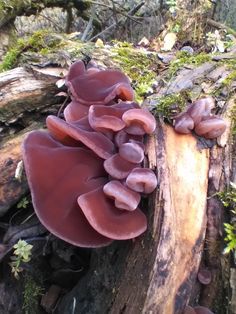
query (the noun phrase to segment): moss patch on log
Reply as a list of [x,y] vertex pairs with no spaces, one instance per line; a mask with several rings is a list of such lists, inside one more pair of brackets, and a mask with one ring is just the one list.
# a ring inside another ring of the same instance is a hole
[[45,54],[59,46],[61,42],[61,40],[58,36],[50,34],[51,33],[47,30],[39,30],[41,31],[36,31],[33,35],[27,38],[23,39],[19,38],[14,46],[15,47],[10,48],[3,59],[3,61],[0,65],[0,72],[7,70],[9,70],[15,67],[21,54],[26,51],[34,52],[38,52],[40,54]]
[[149,92],[152,91],[152,86],[155,82],[156,76],[155,68],[157,64],[157,60],[155,54],[150,52],[142,51],[135,49],[131,44],[127,43],[116,42],[114,47],[111,48],[112,55],[111,57],[124,72],[129,76],[132,81],[132,85],[135,91],[136,95],[136,100],[140,102],[143,101],[144,96]]

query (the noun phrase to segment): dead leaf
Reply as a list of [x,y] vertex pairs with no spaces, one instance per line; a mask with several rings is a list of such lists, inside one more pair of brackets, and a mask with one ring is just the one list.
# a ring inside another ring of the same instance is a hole
[[164,44],[162,48],[163,51],[170,51],[174,46],[176,42],[177,38],[176,34],[174,33],[167,33],[164,38]]

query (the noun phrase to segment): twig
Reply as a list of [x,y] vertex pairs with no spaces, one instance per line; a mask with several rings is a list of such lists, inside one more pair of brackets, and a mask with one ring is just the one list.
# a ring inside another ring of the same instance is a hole
[[[124,18],[120,18],[122,19],[119,19],[117,23],[114,23],[101,32],[92,37],[90,40],[91,41],[97,38],[113,28],[114,27],[119,26],[117,25],[124,21]],[[128,12],[128,18],[130,18],[130,15],[134,15],[145,3],[146,2],[142,2],[136,6]]]
[[94,6],[91,11],[91,15],[88,23],[85,29],[81,38],[81,42],[82,41],[84,42],[86,38],[88,35],[88,34],[93,26],[94,14]]
[[221,29],[225,29],[228,33],[233,35],[236,36],[236,31],[229,27],[221,23],[215,21],[211,19],[207,19],[207,24],[216,28]]
[[[126,17],[127,18],[128,18],[135,22],[135,23],[142,24],[141,22],[137,21],[137,19],[132,17],[133,16],[130,16],[126,13],[121,10],[122,9],[117,9],[116,7],[116,12]],[[110,6],[106,4],[95,1],[90,1],[90,3],[95,5],[102,6],[112,11],[113,11],[113,7]],[[114,0],[113,3],[114,4],[115,4]]]

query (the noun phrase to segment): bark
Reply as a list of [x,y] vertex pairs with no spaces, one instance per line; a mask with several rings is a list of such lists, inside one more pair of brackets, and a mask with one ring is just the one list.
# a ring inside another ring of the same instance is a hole
[[[143,209],[148,218],[148,230],[144,235],[132,241],[118,241],[106,248],[93,250],[90,269],[70,293],[66,294],[57,308],[57,313],[107,313],[111,314],[122,313],[132,314],[143,313],[175,314],[182,313],[187,303],[207,305],[219,314],[225,313],[216,303],[223,301],[217,297],[224,293],[225,282],[221,283],[222,261],[221,255],[222,245],[215,245],[222,242],[221,232],[223,211],[215,193],[225,188],[229,182],[229,175],[231,171],[231,146],[232,140],[230,130],[231,119],[230,112],[234,104],[234,97],[227,93],[220,112],[228,122],[227,132],[217,141],[204,141],[191,135],[177,135],[172,127],[161,120],[157,121],[156,133],[148,139],[147,163],[157,173],[159,184],[155,193],[143,201]],[[0,79],[4,94],[1,104],[0,119],[4,127],[9,126],[9,119],[16,119],[21,115],[28,118],[26,126],[33,128],[32,120],[43,120],[48,111],[57,111],[60,101],[52,95],[56,92],[55,83],[58,78],[47,73],[39,73],[34,69],[28,70],[20,68],[1,74]],[[172,81],[159,89],[159,95],[176,92],[181,92],[189,88],[195,93],[208,93],[217,86],[227,70],[215,61],[190,69],[182,69]],[[196,286],[196,278],[202,256],[204,262],[213,272],[213,281],[208,287]],[[14,142],[5,155],[9,155],[12,149],[18,147],[15,165],[20,158],[19,147],[22,135],[16,132],[19,136],[18,143]],[[9,147],[9,140],[4,138],[4,147]],[[12,188],[7,182],[1,189]],[[155,99],[155,95],[150,97],[149,102]],[[208,254],[203,254],[204,245]],[[207,234],[207,242],[203,243]],[[95,59],[99,59],[98,52]],[[20,194],[14,198],[15,202]],[[161,81],[161,76],[156,79]],[[3,151],[0,147],[1,156]]]

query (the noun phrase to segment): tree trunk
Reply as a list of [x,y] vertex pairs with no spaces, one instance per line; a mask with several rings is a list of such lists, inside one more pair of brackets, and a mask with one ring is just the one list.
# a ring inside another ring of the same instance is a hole
[[[143,236],[131,241],[117,241],[108,247],[92,251],[91,265],[89,271],[78,283],[73,290],[62,298],[56,312],[60,314],[67,313],[103,313],[116,314],[120,313],[135,314],[141,313],[174,314],[182,313],[187,303],[207,305],[219,314],[226,312],[220,307],[224,294],[224,286],[227,282],[222,281],[222,245],[215,245],[221,242],[223,211],[215,192],[222,191],[228,185],[231,172],[231,155],[233,139],[230,131],[232,119],[230,113],[234,105],[235,97],[228,93],[217,100],[219,105],[221,100],[221,113],[228,123],[227,131],[216,141],[204,141],[191,135],[178,135],[172,127],[157,118],[157,128],[155,134],[147,139],[147,163],[157,174],[159,184],[155,192],[143,201],[143,209],[148,217],[148,230]],[[0,105],[0,118],[3,132],[8,136],[3,138],[3,143],[0,149],[1,154],[0,167],[1,174],[9,155],[18,150],[14,161],[14,170],[20,158],[20,143],[23,135],[29,129],[41,127],[41,122],[49,112],[55,114],[63,100],[53,96],[56,92],[55,83],[58,78],[47,73],[35,75],[35,71],[18,68],[0,75],[0,83],[4,95]],[[194,68],[181,69],[170,83],[160,85],[159,95],[178,93],[190,88],[194,95],[201,95],[215,88],[227,71],[214,60]],[[213,274],[213,280],[209,286],[200,286],[196,279],[202,257],[205,264]],[[11,195],[11,201],[4,201],[3,207],[5,211],[25,193],[25,187],[16,195]],[[6,180],[0,187],[0,195],[7,189],[12,190],[11,184]],[[13,140],[9,139],[9,131],[6,126],[14,129]],[[22,120],[20,131],[15,126],[20,116]],[[148,104],[155,100],[156,94],[148,98]],[[10,176],[14,182],[13,171],[11,169]],[[94,57],[99,61],[99,52]],[[161,82],[162,77],[158,76],[157,81]],[[101,53],[101,61],[105,55]],[[206,254],[202,254],[205,246]]]

